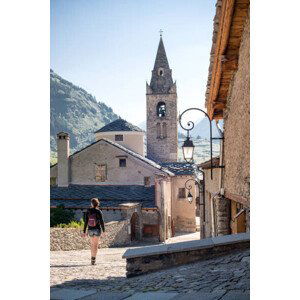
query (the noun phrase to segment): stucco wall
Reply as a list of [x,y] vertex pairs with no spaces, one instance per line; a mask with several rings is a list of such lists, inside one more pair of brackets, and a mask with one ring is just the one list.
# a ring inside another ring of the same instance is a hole
[[240,47],[239,56],[238,69],[233,78],[229,91],[226,108],[224,112],[224,163],[225,167],[224,182],[224,187],[227,192],[249,198],[250,194],[249,179],[250,181],[250,64],[250,36],[249,19],[245,25],[245,26]]
[[205,189],[206,191],[211,193],[215,193],[219,191],[220,171],[220,169],[215,169],[217,168],[213,169],[213,179],[211,179],[211,173],[210,169],[205,169],[203,170],[205,174]]
[[[105,138],[124,146],[129,149],[143,156],[145,156],[145,151],[144,143],[145,133],[143,132],[129,132],[122,131],[118,132],[101,132],[95,133],[95,140],[97,141],[100,139]],[[123,141],[115,141],[115,135],[123,135]]]
[[[192,186],[191,193],[193,196],[193,202],[190,204],[186,198],[178,198],[178,188],[185,188],[185,182],[189,179],[194,178],[191,176],[177,176],[172,178],[172,216],[176,232],[196,232],[196,198],[198,195],[194,182],[190,182]],[[186,197],[188,193],[186,189]]]
[[[154,173],[160,171],[132,157],[121,150],[104,142],[101,141],[70,157],[70,183],[75,184],[86,184],[95,185],[108,184],[124,185],[137,184],[144,185],[144,177],[150,177],[152,186],[154,183]],[[95,181],[95,164],[107,164],[107,180],[104,182],[99,182]],[[119,167],[119,156],[123,156],[127,155],[126,160],[126,167]]]

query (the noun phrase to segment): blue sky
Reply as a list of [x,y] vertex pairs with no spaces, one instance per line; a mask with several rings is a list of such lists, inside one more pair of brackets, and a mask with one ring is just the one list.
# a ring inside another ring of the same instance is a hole
[[64,78],[85,89],[101,101],[112,107],[115,112],[132,123],[138,124],[146,119],[146,109],[145,82],[150,80],[159,40],[159,30],[163,29],[163,38],[170,66],[173,71],[173,79],[177,81],[178,101],[178,109],[181,113],[184,109],[195,106],[203,108],[208,70],[210,49],[211,49],[215,0],[190,0],[186,1],[176,0],[129,0],[51,0],[51,68]]

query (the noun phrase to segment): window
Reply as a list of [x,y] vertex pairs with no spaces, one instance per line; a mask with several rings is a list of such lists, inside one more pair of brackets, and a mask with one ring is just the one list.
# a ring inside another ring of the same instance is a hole
[[159,68],[158,70],[158,74],[159,76],[163,76],[164,72],[163,73],[163,68]]
[[178,198],[186,198],[186,192],[185,188],[179,188]]
[[162,132],[163,138],[166,138],[167,136],[167,125],[164,121],[162,128]]
[[150,181],[151,183],[150,177],[144,177],[144,186],[149,187],[150,185]]
[[123,135],[115,135],[115,141],[123,141]]
[[119,167],[126,167],[126,159],[124,158],[120,158],[119,161]]
[[165,117],[166,115],[166,106],[165,102],[162,102],[162,101],[158,103],[157,106],[157,116],[160,117]]
[[157,138],[161,138],[161,124],[159,123],[156,124]]
[[105,164],[99,165],[95,164],[95,181],[98,182],[103,182],[107,180],[107,168]]

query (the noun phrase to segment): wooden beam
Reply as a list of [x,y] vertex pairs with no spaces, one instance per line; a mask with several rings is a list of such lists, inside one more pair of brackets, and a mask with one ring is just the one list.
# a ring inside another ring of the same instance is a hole
[[247,198],[240,195],[234,194],[229,192],[225,190],[225,196],[224,194],[225,198],[226,198],[233,201],[240,203],[247,207],[250,207],[250,199],[247,199]]

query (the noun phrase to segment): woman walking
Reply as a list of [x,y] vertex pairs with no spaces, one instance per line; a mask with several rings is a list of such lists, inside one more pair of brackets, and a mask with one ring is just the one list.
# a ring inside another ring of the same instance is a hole
[[101,233],[101,228],[103,232],[104,235],[105,229],[102,213],[99,208],[100,203],[98,199],[96,198],[92,198],[91,201],[91,208],[88,209],[86,215],[85,215],[83,236],[86,236],[86,230],[88,226],[88,235],[90,236],[91,248],[91,264],[95,266],[97,252]]

